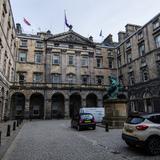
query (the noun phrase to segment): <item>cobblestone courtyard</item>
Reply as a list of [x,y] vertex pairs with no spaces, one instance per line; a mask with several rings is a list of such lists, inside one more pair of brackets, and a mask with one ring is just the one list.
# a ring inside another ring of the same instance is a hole
[[148,156],[142,151],[138,149],[134,149],[128,148],[126,144],[121,140],[121,129],[110,130],[110,132],[105,132],[104,128],[97,127],[97,130],[87,130],[79,132],[74,129],[70,129],[70,121],[66,120],[51,120],[49,121],[38,121],[26,122],[12,144],[3,158],[3,160],[63,160],[104,160],[108,159],[113,160],[121,160],[126,159],[131,160],[143,160],[141,159],[150,160],[156,160],[160,159],[160,156],[152,157],[153,156]]

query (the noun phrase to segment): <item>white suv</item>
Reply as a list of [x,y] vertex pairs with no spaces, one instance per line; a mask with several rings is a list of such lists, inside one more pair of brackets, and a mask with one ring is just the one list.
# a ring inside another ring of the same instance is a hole
[[133,147],[140,146],[144,147],[149,154],[154,155],[160,154],[160,113],[156,113],[158,114],[135,114],[131,116],[130,115],[124,124],[124,127],[122,133],[122,138],[129,146]]

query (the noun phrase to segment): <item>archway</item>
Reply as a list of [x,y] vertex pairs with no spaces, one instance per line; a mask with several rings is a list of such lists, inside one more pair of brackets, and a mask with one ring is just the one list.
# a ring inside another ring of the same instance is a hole
[[64,104],[65,100],[64,96],[60,93],[55,93],[52,97],[52,105],[51,109],[52,107],[51,117],[54,118],[64,118],[65,114],[64,116],[65,110],[65,105]]
[[81,107],[82,106],[81,97],[78,93],[75,93],[71,95],[69,101],[70,116],[71,117],[72,117],[80,112],[79,111],[79,110]]
[[97,96],[95,94],[91,93],[87,95],[86,100],[86,107],[97,107]]
[[31,95],[30,100],[30,118],[37,119],[43,119],[44,117],[44,98],[42,94],[38,93],[35,93]]
[[14,93],[11,97],[11,109],[10,107],[11,111],[11,119],[15,119],[24,118],[25,104],[25,97],[23,93],[15,92],[17,93]]
[[152,94],[149,92],[145,92],[143,95],[144,109],[144,111],[148,113],[152,113],[154,109],[153,109],[151,97],[152,97]]

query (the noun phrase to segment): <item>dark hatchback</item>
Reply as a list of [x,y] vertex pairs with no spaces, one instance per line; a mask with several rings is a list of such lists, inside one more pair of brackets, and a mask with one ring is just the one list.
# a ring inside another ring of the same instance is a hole
[[92,128],[94,131],[96,128],[96,123],[93,115],[89,113],[82,113],[78,114],[79,115],[73,117],[71,121],[71,128],[77,128],[78,132],[79,131],[85,128]]

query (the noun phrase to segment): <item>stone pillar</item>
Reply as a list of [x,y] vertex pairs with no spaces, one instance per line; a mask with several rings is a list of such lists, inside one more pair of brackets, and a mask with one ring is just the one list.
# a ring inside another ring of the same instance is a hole
[[45,119],[51,119],[51,111],[52,113],[51,104],[51,99],[47,99],[45,100],[46,102],[44,107],[46,107],[45,110]]
[[82,99],[82,107],[86,107],[86,99]]
[[26,98],[25,102],[25,106],[24,117],[25,119],[29,119],[30,114],[29,107],[29,99]]
[[69,118],[69,99],[66,99],[65,102],[65,118]]
[[102,99],[98,99],[97,104],[98,107],[103,107],[103,100]]

